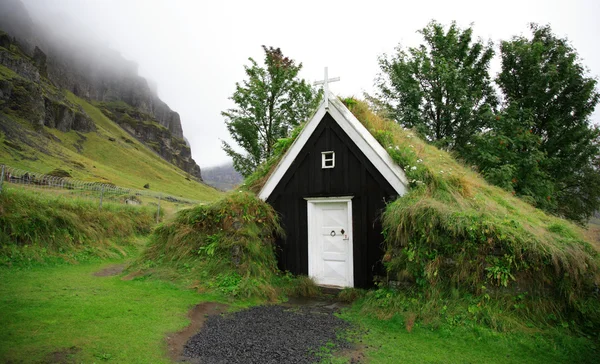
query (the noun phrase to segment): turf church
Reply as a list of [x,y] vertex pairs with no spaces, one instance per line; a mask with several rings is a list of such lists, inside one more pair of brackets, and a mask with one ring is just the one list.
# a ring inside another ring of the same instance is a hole
[[326,67],[324,81],[318,82],[324,87],[324,99],[319,108],[276,167],[259,193],[259,197],[271,204],[280,215],[282,226],[286,232],[286,237],[277,241],[277,253],[280,270],[309,275],[320,285],[326,286],[367,288],[373,285],[373,277],[384,273],[382,261],[383,254],[380,216],[386,203],[405,193],[408,185],[404,172],[391,158],[384,149],[338,98],[329,94],[328,83],[339,79],[328,79]]

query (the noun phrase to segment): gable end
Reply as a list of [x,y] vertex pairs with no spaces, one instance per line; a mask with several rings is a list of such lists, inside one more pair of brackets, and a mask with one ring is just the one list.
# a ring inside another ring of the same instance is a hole
[[266,201],[277,186],[285,174],[299,154],[309,139],[323,119],[326,113],[329,113],[334,120],[352,141],[371,162],[375,167],[394,189],[399,196],[406,193],[408,182],[403,170],[396,164],[385,150],[368,131],[344,105],[341,101],[334,97],[329,99],[329,109],[326,109],[324,101],[310,121],[307,124],[290,148],[280,161],[275,169],[259,193],[259,197]]

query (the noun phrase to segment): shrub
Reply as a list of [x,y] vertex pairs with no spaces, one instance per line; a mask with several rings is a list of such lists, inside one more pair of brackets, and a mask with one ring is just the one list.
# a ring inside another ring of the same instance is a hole
[[70,178],[72,177],[70,173],[60,168],[57,168],[47,173],[47,175],[56,177],[65,178]]
[[149,261],[158,266],[172,266],[184,271],[188,278],[199,281],[202,287],[214,289],[234,296],[245,297],[258,297],[274,299],[276,295],[271,283],[278,272],[274,250],[275,236],[283,236],[283,231],[279,225],[276,213],[270,206],[249,192],[235,192],[212,204],[199,206],[186,210],[180,211],[174,220],[158,227],[153,234],[149,248],[140,259],[139,264],[145,264]]

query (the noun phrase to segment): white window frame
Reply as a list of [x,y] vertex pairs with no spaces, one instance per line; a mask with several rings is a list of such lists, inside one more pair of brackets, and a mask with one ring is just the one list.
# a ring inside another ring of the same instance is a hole
[[[335,168],[335,152],[333,151],[325,151],[323,152],[322,153],[322,169],[328,169]],[[331,165],[326,164],[331,161]],[[330,157],[330,158],[327,157],[331,156]]]

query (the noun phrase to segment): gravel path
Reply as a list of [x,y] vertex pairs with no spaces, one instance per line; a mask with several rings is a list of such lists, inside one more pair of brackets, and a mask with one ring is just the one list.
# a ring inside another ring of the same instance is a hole
[[301,307],[292,309],[281,306],[260,306],[223,316],[212,316],[208,318],[201,330],[188,341],[184,348],[184,355],[189,361],[206,364],[225,363],[311,363],[319,360],[311,351],[315,351],[329,343],[335,343],[337,348],[349,348],[348,342],[336,339],[336,332],[349,327],[349,324],[333,315],[333,311],[325,312]]

